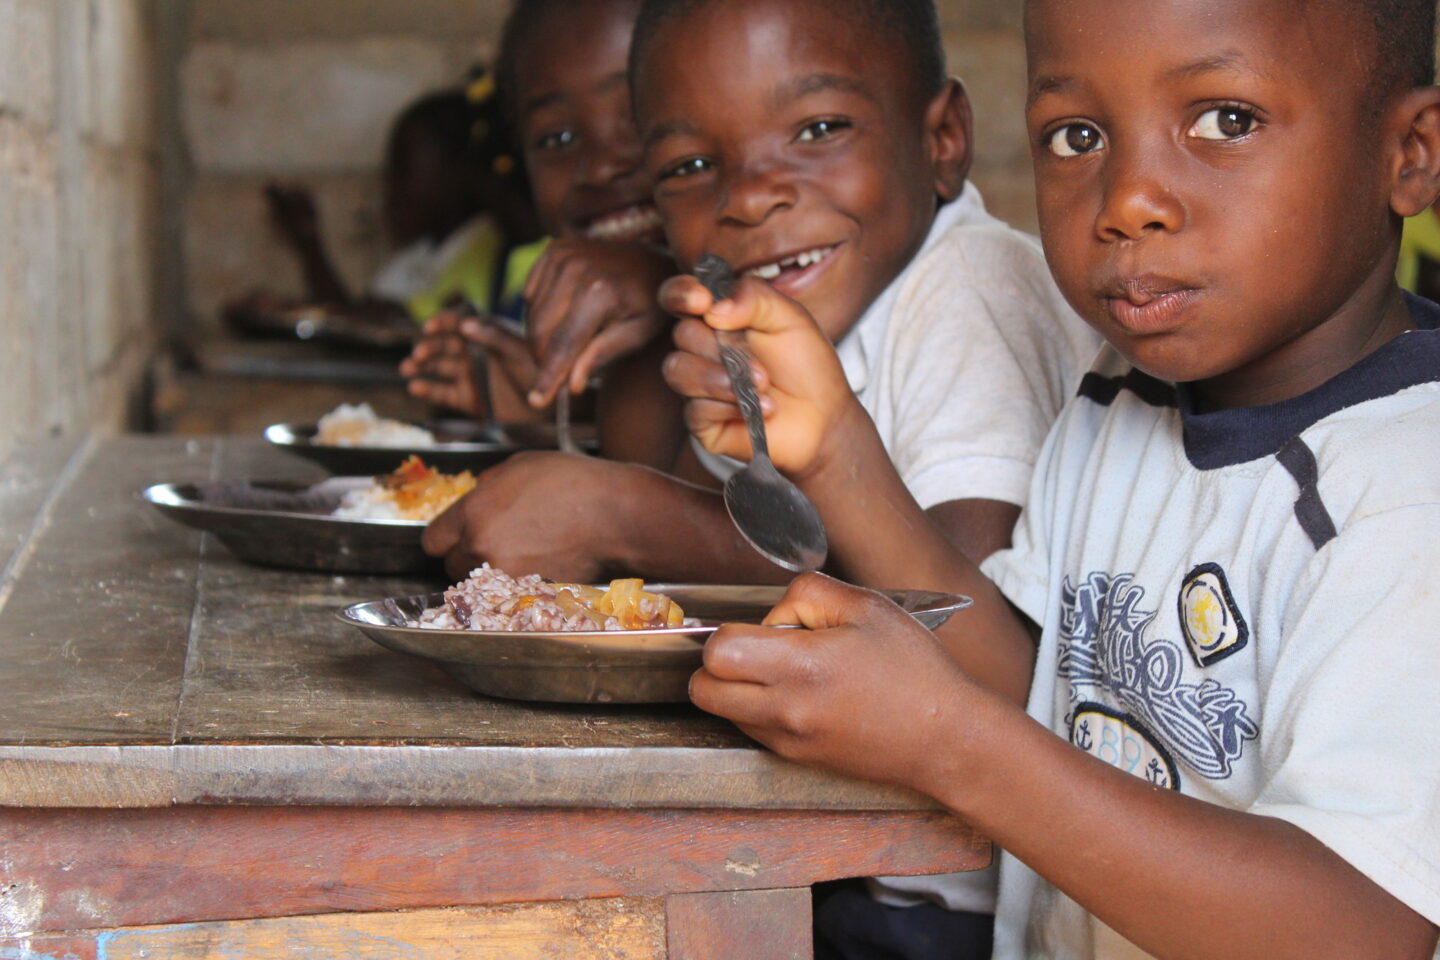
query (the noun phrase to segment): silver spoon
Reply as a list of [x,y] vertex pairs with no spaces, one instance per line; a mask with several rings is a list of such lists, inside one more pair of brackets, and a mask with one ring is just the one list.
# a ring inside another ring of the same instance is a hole
[[[739,532],[759,553],[783,568],[798,572],[818,569],[824,564],[828,550],[827,536],[817,510],[800,489],[778,472],[769,456],[767,438],[758,395],[750,371],[750,361],[743,332],[716,331],[720,353],[748,431],[753,450],[751,462],[730,477],[724,484],[723,497],[730,516]],[[717,255],[705,254],[696,263],[694,273],[718,301],[732,296],[737,279],[729,265]]]
[[567,375],[566,382],[562,383],[555,400],[555,424],[558,449],[562,452],[584,456],[584,452],[574,440],[572,434],[570,424],[570,389]]

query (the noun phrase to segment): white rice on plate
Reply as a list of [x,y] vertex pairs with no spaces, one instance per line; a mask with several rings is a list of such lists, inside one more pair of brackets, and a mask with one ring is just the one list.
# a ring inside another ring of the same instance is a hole
[[392,419],[379,418],[368,402],[355,405],[343,404],[319,419],[315,441],[317,445],[345,447],[373,447],[407,449],[428,449],[436,446],[436,439],[429,430]]

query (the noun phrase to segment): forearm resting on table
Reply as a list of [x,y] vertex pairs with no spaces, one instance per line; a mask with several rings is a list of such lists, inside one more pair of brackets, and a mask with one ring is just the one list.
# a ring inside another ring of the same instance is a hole
[[938,520],[921,509],[896,471],[870,421],[858,408],[854,420],[835,432],[846,439],[843,448],[799,481],[826,523],[833,569],[846,580],[875,589],[896,588],[950,592],[972,597],[975,605],[952,618],[937,634],[968,674],[1017,703],[1025,703],[1033,668],[1034,646],[1028,627]]
[[954,747],[937,741],[929,754],[937,760],[920,786],[1122,935],[1158,958],[1281,960],[1285,958],[1431,958],[1437,928],[1382,889],[1310,835],[1284,820],[1233,811],[1156,786],[1081,752],[991,693],[957,700],[954,715],[938,717],[939,738],[956,737]]

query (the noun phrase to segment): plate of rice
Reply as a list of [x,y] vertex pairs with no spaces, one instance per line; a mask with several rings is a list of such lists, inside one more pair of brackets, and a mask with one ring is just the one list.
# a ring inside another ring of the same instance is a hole
[[[355,405],[343,404],[313,423],[278,423],[265,428],[264,437],[278,448],[315,462],[333,473],[343,475],[379,474],[390,471],[412,454],[420,456],[428,463],[443,470],[482,469],[501,461],[520,450],[558,449],[553,423],[505,424],[490,428],[468,419],[438,420],[417,423],[380,417],[368,403]],[[598,445],[593,426],[580,424],[571,428],[582,448],[593,451]]]
[[331,573],[426,574],[438,571],[440,563],[424,554],[419,541],[427,523],[475,485],[472,474],[447,475],[414,459],[387,476],[375,477],[334,477],[313,485],[281,481],[226,481],[151,485],[140,496],[176,522],[211,533],[241,559],[264,565]]
[[[593,585],[554,583],[535,576],[512,577],[486,565],[443,593],[390,598],[353,605],[339,612],[338,617],[389,649],[430,660],[472,690],[490,696],[534,701],[637,703],[686,701],[690,675],[699,667],[704,641],[722,622],[760,622],[786,592],[784,586],[752,585],[648,584],[634,578]],[[971,603],[967,597],[928,591],[886,591],[886,595],[931,630]]]

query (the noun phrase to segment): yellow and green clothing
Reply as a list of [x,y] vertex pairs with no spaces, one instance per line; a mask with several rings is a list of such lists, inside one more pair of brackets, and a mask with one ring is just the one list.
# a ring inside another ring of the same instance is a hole
[[438,243],[421,239],[398,253],[378,272],[368,292],[373,297],[403,304],[417,322],[424,322],[458,294],[479,308],[502,315],[515,316],[527,277],[547,245],[548,239],[509,249],[497,223],[485,214],[467,222]]
[[1440,218],[1432,208],[1428,208],[1420,214],[1405,220],[1396,272],[1397,283],[1403,288],[1431,300],[1440,300]]

